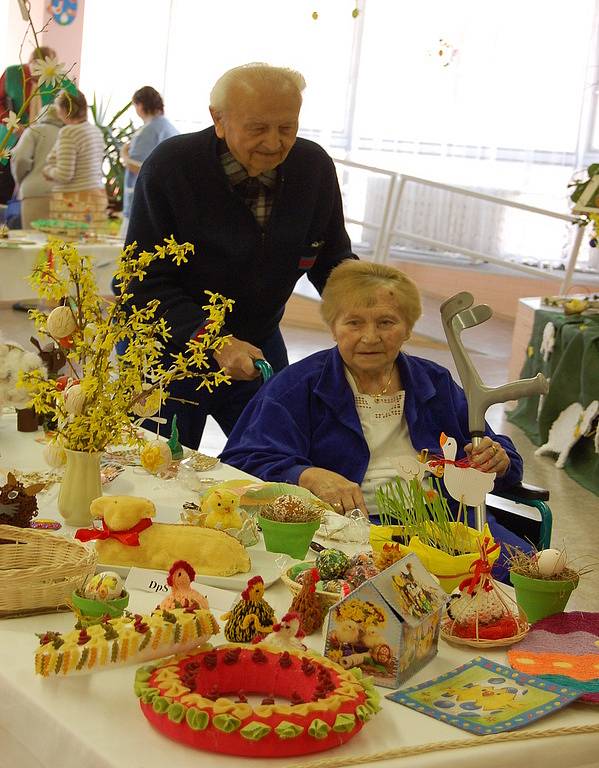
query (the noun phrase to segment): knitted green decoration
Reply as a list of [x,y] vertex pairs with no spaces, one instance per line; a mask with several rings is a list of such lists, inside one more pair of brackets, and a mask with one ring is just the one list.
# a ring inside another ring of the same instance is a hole
[[179,435],[177,425],[177,416],[175,413],[172,420],[171,433],[169,440],[167,442],[171,452],[173,460],[178,460],[183,458],[184,453],[183,448],[179,440]]

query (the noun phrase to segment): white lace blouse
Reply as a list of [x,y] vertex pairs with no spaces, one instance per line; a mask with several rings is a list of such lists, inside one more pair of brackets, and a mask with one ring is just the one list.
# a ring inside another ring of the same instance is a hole
[[398,473],[397,457],[415,454],[404,415],[405,390],[389,395],[372,395],[359,393],[352,375],[346,367],[345,374],[353,392],[357,411],[370,454],[370,459],[361,487],[369,513],[375,513],[377,509],[375,498],[375,488],[394,479]]

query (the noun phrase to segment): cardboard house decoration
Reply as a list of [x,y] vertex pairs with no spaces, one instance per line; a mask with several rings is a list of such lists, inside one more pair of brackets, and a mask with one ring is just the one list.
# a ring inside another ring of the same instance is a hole
[[411,553],[361,585],[329,610],[324,654],[345,668],[359,667],[367,674],[373,677],[377,685],[396,688],[434,657],[437,651],[441,615],[448,596],[424,567],[416,555]]

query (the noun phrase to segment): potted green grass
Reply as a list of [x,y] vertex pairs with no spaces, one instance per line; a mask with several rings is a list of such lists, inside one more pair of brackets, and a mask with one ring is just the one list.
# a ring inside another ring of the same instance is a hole
[[[438,481],[435,477],[435,488],[427,489],[415,477],[407,483],[398,478],[376,490],[376,499],[381,525],[372,525],[370,535],[372,549],[384,556],[389,554],[390,548],[395,548],[399,557],[414,552],[429,572],[436,576],[446,592],[451,593],[471,572],[471,567],[479,555],[479,544],[486,538],[493,544],[493,539],[487,524],[481,532],[469,527],[459,517],[455,520]],[[492,565],[500,553],[498,549],[489,557]]]

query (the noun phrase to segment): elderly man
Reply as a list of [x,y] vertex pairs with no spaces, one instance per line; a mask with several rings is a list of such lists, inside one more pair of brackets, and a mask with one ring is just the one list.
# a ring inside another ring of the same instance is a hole
[[225,330],[234,337],[217,356],[214,364],[224,368],[233,378],[232,386],[221,386],[213,393],[197,393],[189,382],[174,386],[162,415],[170,421],[176,412],[181,441],[194,449],[199,445],[207,414],[213,415],[227,436],[260,383],[254,361],[264,357],[277,372],[289,363],[278,323],[297,280],[305,273],[320,293],[332,268],[345,259],[353,257],[344,224],[340,193],[333,161],[321,147],[297,136],[299,114],[305,82],[300,73],[263,64],[250,64],[227,71],[212,89],[210,111],[215,125],[201,132],[170,138],[158,146],[142,166],[135,190],[126,242],[137,241],[139,248],[150,250],[171,233],[179,243],[189,241],[195,245],[195,254],[185,266],[177,267],[163,259],[154,263],[144,281],[133,286],[134,303],[139,306],[156,297],[172,333],[170,353],[182,350],[187,340],[202,332],[206,288],[236,300]]

